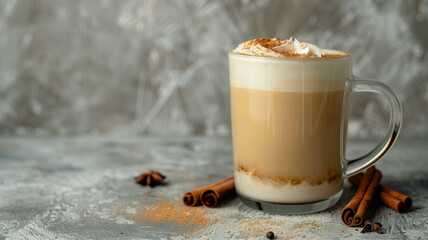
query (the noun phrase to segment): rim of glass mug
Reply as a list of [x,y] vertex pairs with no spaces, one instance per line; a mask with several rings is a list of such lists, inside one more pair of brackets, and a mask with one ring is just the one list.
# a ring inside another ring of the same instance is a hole
[[337,61],[352,60],[352,57],[348,52],[330,49],[323,49],[323,51],[328,53],[335,54],[344,54],[343,56],[333,57],[276,57],[258,56],[254,56],[237,53],[232,52],[234,51],[229,51],[228,55],[230,57],[246,59],[246,60],[258,62],[272,62],[293,61]]

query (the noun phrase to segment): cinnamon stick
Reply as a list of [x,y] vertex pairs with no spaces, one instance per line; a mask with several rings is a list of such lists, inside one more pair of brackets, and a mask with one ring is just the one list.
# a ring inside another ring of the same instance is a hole
[[[202,203],[201,197],[204,192],[211,190],[212,192],[207,193],[209,197],[206,201],[206,205],[211,207],[215,207],[218,203],[219,199],[234,191],[234,178],[230,177],[211,184],[194,189],[186,193],[183,197],[183,201],[185,205],[191,207],[199,205]],[[210,194],[208,193],[214,193],[214,197]]]
[[380,181],[382,176],[381,172],[375,169],[375,167],[370,167],[366,172],[362,178],[356,193],[355,195],[345,207],[342,211],[341,218],[344,224],[350,226],[358,226],[363,223],[364,217],[371,202],[379,186]]
[[201,197],[201,201],[204,206],[213,208],[216,207],[220,199],[228,195],[233,192],[234,192],[234,177],[230,178],[226,181],[214,186],[213,187],[202,192]]
[[[391,189],[380,184],[379,189],[379,196],[382,202],[383,203],[387,206],[400,213],[404,213],[409,211],[411,209],[412,205],[412,199],[408,196],[397,191]],[[349,182],[354,185],[357,186],[359,185],[363,176],[363,174],[361,173],[348,178]]]

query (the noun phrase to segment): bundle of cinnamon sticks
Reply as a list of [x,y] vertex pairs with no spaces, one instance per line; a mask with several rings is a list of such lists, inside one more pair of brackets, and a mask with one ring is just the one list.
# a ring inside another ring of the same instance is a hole
[[224,179],[209,185],[200,187],[192,190],[188,192],[183,196],[183,200],[184,204],[191,207],[201,205],[202,204],[207,207],[213,208],[217,206],[220,201],[230,195],[234,195],[235,191],[234,177],[230,177],[225,179]]
[[382,203],[398,212],[403,213],[409,211],[412,206],[412,199],[405,195],[396,191],[381,185],[380,184],[382,173],[374,167],[372,167],[367,170],[365,174],[361,173],[351,177],[347,180],[352,184],[358,186],[356,194],[345,207],[342,211],[341,216],[342,222],[348,226],[360,226],[363,224],[366,213],[374,197],[378,195]]

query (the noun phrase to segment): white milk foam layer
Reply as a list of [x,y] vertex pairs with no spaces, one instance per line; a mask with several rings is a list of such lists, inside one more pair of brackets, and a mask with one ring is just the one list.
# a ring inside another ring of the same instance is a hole
[[[230,81],[231,86],[260,90],[271,91],[294,92],[320,92],[344,90],[346,81],[350,78],[352,70],[351,66],[352,62],[350,56],[325,58],[273,58],[253,56],[248,56],[240,54],[229,53]],[[332,50],[323,50],[332,53],[342,53]]]
[[291,51],[295,53],[302,54],[315,55],[313,56],[321,57],[322,53],[321,49],[314,45],[309,43],[303,43],[299,42],[296,38],[293,42],[292,37],[290,39],[281,45],[271,48],[279,52],[284,52]]
[[244,172],[235,171],[234,175],[235,179],[235,186],[239,194],[256,200],[275,203],[293,204],[302,203],[309,203],[324,200],[339,192],[342,188],[342,182],[340,181],[330,184],[328,182],[315,186],[310,185],[304,181],[301,184],[295,185],[286,184],[282,186],[277,186],[268,184]]

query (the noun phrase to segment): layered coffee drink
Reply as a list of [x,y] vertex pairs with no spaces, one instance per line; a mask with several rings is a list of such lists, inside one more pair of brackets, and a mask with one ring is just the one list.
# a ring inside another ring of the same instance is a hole
[[341,191],[343,183],[343,140],[346,136],[347,97],[345,80],[351,76],[351,64],[349,60],[343,61],[348,53],[321,49],[311,44],[275,38],[276,39],[256,39],[242,43],[229,55],[230,67],[230,82],[235,184],[238,194],[253,200],[284,204],[297,204],[321,201]]

